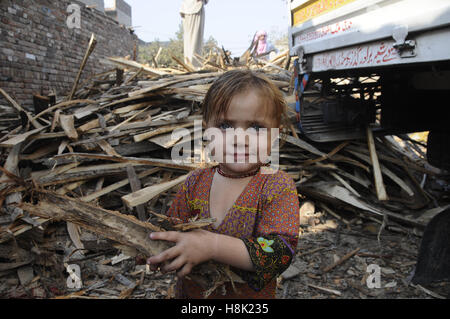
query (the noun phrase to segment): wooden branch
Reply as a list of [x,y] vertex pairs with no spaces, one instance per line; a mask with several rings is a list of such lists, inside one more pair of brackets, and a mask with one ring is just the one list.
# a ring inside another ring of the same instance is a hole
[[32,118],[33,121],[35,121],[42,116],[48,113],[52,112],[56,110],[62,110],[66,108],[72,107],[73,105],[80,104],[85,104],[85,103],[89,104],[93,104],[97,103],[93,100],[87,99],[76,99],[78,100],[65,101],[54,105],[45,110],[44,110]]
[[[95,119],[95,120],[90,121],[79,127],[77,129],[80,133],[84,133],[92,129],[96,128],[100,126],[100,121],[99,119]],[[112,114],[108,114],[104,116],[104,118],[105,122],[109,121],[112,117]]]
[[322,273],[326,273],[328,272],[337,266],[341,264],[355,255],[361,248],[356,248],[356,249],[350,252],[336,262],[329,266],[325,268],[324,268]]
[[134,61],[127,60],[123,58],[117,57],[108,57],[107,59],[122,67],[131,68],[139,71],[141,69],[146,73],[153,76],[158,76],[167,74],[169,73],[161,71],[158,69],[149,67]]
[[36,129],[44,127],[41,124],[34,119],[33,118],[29,112],[24,109],[13,99],[4,90],[0,88],[0,94],[4,96],[9,103],[19,112],[24,112],[31,123]]
[[110,211],[84,202],[77,199],[72,198],[45,191],[37,191],[41,200],[36,204],[26,203],[22,203],[19,207],[31,214],[41,217],[56,220],[62,220],[74,223],[88,230],[112,240],[134,248],[147,256],[157,255],[171,246],[168,242],[160,241],[150,241],[149,234],[156,231],[163,231],[162,229],[150,223],[141,222],[132,216],[119,213],[115,211]]
[[151,104],[144,109],[137,112],[133,115],[131,116],[127,119],[113,127],[107,130],[112,131],[118,130],[121,127],[126,124],[139,115],[148,110],[151,106]]
[[286,141],[287,142],[297,146],[310,152],[314,154],[322,157],[326,157],[327,155],[316,148],[310,144],[302,140],[289,135],[280,133],[280,138]]
[[[88,195],[81,198],[80,199],[85,202],[89,202],[104,195],[109,193],[126,185],[130,182],[128,178],[127,178],[118,182],[105,187],[102,189],[93,193]],[[139,179],[140,178],[143,178],[159,171],[161,169],[159,168],[153,168],[149,170],[147,170],[137,175]]]
[[171,54],[172,59],[182,66],[187,72],[194,72],[195,70],[186,64],[181,61],[173,55]]
[[185,181],[189,174],[185,174],[173,180],[157,185],[153,185],[130,194],[123,196],[122,199],[126,205],[130,207],[134,207],[138,205],[146,203],[154,197],[158,195]]
[[340,291],[323,287],[318,286],[314,285],[308,283],[307,285],[310,287],[326,292],[332,294],[339,296],[343,295],[342,294]]
[[135,73],[135,74],[128,79],[123,85],[125,86],[127,85],[140,75],[144,70],[142,67],[136,72]]
[[77,140],[78,138],[78,134],[75,128],[74,123],[74,116],[72,115],[60,115],[59,119],[61,127],[62,127],[67,136],[68,137],[72,140]]
[[137,164],[150,165],[154,166],[170,168],[179,169],[190,171],[196,169],[200,167],[199,165],[191,164],[175,164],[172,160],[166,159],[160,159],[156,158],[150,159],[143,158],[123,157],[116,157],[102,154],[80,153],[69,153],[65,154],[57,155],[51,158],[53,160],[63,159],[67,158],[71,158],[77,161],[81,161],[81,159],[90,159],[103,160],[124,163]]
[[142,103],[134,104],[119,108],[115,109],[113,112],[113,114],[125,114],[145,107],[147,106],[154,105],[156,105],[151,102],[144,102]]
[[128,96],[133,97],[137,95],[141,95],[158,89],[182,82],[193,80],[209,78],[215,78],[222,73],[216,72],[211,73],[206,73],[204,74],[200,73],[200,74],[196,73],[187,75],[181,75],[162,80],[163,81],[154,81],[148,86],[136,91],[129,92]]
[[[41,190],[34,190],[34,193],[39,196],[39,201],[37,204],[25,203],[20,204],[20,208],[32,214],[46,219],[61,220],[71,222],[99,235],[122,244],[133,248],[147,257],[156,255],[164,251],[173,246],[173,244],[166,241],[157,241],[149,239],[149,233],[163,231],[165,230],[148,222],[141,222],[133,216],[127,215],[114,211],[110,211],[72,198]],[[233,283],[245,283],[242,279],[231,271],[228,266],[209,261],[196,266],[193,270],[189,277],[200,285],[209,293],[213,291],[224,283],[230,281]]]
[[[340,144],[334,149],[329,153],[325,155],[315,159],[311,159],[306,161],[302,163],[303,166],[307,166],[324,160],[329,159],[334,155],[344,148],[349,144],[349,141],[346,141]],[[298,135],[296,138],[298,139]]]
[[89,57],[93,51],[97,43],[97,41],[94,34],[92,33],[85,55],[83,59],[76,78],[71,92],[68,98],[69,101],[73,99],[74,96],[83,70],[86,64]]
[[[132,165],[128,165],[127,168],[127,173],[131,188],[131,189],[133,193],[139,191],[141,188],[141,183]],[[142,221],[146,221],[145,207],[142,203],[141,205],[137,205],[136,208],[138,214],[138,218]]]
[[188,123],[177,125],[172,125],[161,127],[155,130],[148,132],[136,135],[133,138],[135,142],[139,142],[150,138],[159,135],[166,133],[171,132],[178,128],[185,128],[190,127],[194,125],[194,122],[188,122]]
[[[379,164],[379,165],[381,172],[387,176],[405,191],[409,196],[413,196],[414,192],[404,181],[383,165]],[[371,159],[367,156],[359,153],[352,150],[348,150],[350,153],[368,163],[370,163]]]
[[379,162],[378,159],[375,147],[375,145],[372,131],[370,127],[367,127],[367,133],[368,145],[370,153],[370,157],[373,168],[373,172],[376,192],[379,201],[384,201],[388,200],[388,198],[384,184]]
[[121,157],[122,156],[115,151],[115,150],[106,140],[102,139],[103,140],[99,140],[97,143],[102,149],[105,153],[111,156]]
[[348,190],[353,194],[358,197],[361,197],[361,195],[348,183],[343,179],[335,173],[331,171],[330,170],[330,175],[331,175],[337,180]]
[[0,147],[12,147],[21,143],[26,140],[33,135],[35,135],[39,133],[47,127],[40,127],[22,134],[17,135],[7,140],[0,143]]

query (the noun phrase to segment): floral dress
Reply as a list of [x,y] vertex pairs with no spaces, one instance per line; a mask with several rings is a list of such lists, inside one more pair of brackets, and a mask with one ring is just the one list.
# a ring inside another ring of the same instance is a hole
[[[299,222],[299,203],[297,191],[293,180],[284,172],[280,170],[271,174],[264,174],[260,171],[252,178],[217,228],[211,225],[204,229],[209,231],[239,238],[245,243],[254,266],[255,271],[250,272],[234,268],[231,269],[246,281],[246,285],[235,283],[235,290],[230,283],[226,283],[224,289],[218,289],[208,298],[255,298],[260,299],[275,298],[276,286],[276,277],[284,271],[290,264],[294,255],[298,240]],[[214,168],[198,169],[192,172],[181,186],[167,214],[168,216],[178,218],[185,222],[196,215],[200,218],[211,218],[209,204],[210,191],[216,168]],[[177,283],[177,298],[203,298],[203,291],[201,286],[185,277]]]

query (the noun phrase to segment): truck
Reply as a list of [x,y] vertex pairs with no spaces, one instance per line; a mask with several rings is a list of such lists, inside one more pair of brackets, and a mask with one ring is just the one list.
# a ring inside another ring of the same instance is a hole
[[295,58],[296,106],[298,127],[305,138],[317,142],[327,142],[360,138],[366,135],[368,126],[374,134],[389,135],[428,131],[427,160],[432,165],[446,170],[450,170],[450,131],[448,121],[450,98],[450,0],[288,0],[290,26],[288,34],[290,56]]

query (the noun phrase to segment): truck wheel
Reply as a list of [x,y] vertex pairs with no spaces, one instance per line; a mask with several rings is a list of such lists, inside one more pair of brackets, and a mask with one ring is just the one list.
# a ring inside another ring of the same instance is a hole
[[450,170],[450,131],[438,131],[434,130],[429,133],[428,137],[427,146],[427,159],[430,164],[441,169]]

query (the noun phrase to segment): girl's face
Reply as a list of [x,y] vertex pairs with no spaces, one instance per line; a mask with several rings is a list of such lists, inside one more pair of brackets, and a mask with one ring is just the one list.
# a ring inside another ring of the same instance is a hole
[[[250,89],[233,97],[230,103],[228,110],[225,115],[213,120],[206,124],[208,128],[213,127],[217,128],[219,133],[218,138],[214,137],[210,147],[213,151],[211,153],[214,159],[222,164],[223,171],[233,174],[237,174],[253,170],[265,162],[270,155],[271,149],[271,128],[278,128],[277,121],[273,113],[273,106],[261,97],[258,91],[254,89]],[[218,124],[211,123],[213,121]]]

